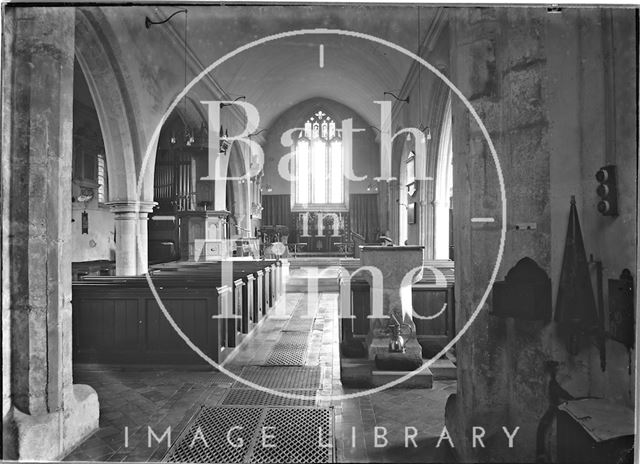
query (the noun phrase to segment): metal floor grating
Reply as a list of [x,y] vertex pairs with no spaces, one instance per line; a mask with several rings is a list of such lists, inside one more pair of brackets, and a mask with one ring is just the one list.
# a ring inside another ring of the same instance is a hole
[[305,363],[310,336],[309,330],[298,332],[282,332],[280,337],[269,353],[266,359],[262,364],[268,366],[303,366]]
[[295,346],[299,345],[306,346],[309,340],[309,334],[300,332],[284,332],[276,342],[276,346],[295,345]]
[[[263,408],[203,407],[181,435],[162,461],[167,462],[214,463],[243,463],[245,456],[250,450],[249,445],[253,439],[257,428],[263,416]],[[237,448],[233,447],[227,440],[228,431],[237,425],[243,429],[235,429],[232,436],[233,443],[239,443],[240,437],[244,446]],[[197,432],[198,436],[193,440]],[[203,436],[206,442],[201,439]]]
[[229,390],[222,403],[224,405],[255,406],[315,406],[316,392],[313,390],[303,390],[299,389],[291,390],[287,390],[284,392],[308,397],[308,399],[288,398],[275,395],[259,390],[248,388],[233,388]]
[[303,366],[305,362],[307,350],[306,345],[300,346],[280,346],[276,345],[272,350],[263,364],[267,366]]
[[[321,374],[321,370],[320,366],[290,367],[279,367],[247,366],[243,370],[240,376],[246,380],[261,386],[278,390],[285,389],[316,389],[320,388]],[[243,384],[237,381],[234,386],[241,388]]]
[[[273,427],[274,442],[280,446],[270,448],[261,446],[254,448],[250,463],[328,463],[333,462],[333,424],[331,408],[274,408],[268,409],[262,427]],[[280,443],[286,444],[281,447]]]
[[[306,462],[329,463],[334,461],[333,447],[326,446],[334,446],[333,408],[300,407],[246,407],[218,406],[216,407],[202,407],[198,414],[188,425],[164,458],[163,462],[218,463],[249,463]],[[268,431],[268,435],[274,435],[265,443],[277,445],[273,447],[263,447],[263,430]]]

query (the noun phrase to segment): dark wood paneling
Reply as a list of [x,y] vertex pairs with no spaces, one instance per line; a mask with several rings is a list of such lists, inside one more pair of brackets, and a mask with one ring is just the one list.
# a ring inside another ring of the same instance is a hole
[[[110,288],[102,286],[86,286],[81,289],[74,288],[73,306],[74,344],[74,362],[156,363],[194,362],[199,363],[203,362],[179,336],[170,325],[162,313],[157,302],[148,288]],[[187,289],[162,290],[161,298],[165,307],[178,326],[196,346],[215,361],[219,360],[219,348],[218,320],[210,318],[218,312],[217,296],[214,290],[199,292]]]
[[352,291],[352,302],[353,314],[355,318],[353,321],[353,335],[365,337],[369,331],[369,321],[368,316],[371,314],[370,291],[369,285],[365,283],[353,282],[351,287]]
[[452,291],[452,287],[436,288],[422,288],[416,285],[412,292],[412,302],[414,311],[420,316],[427,317],[433,316],[439,313],[442,309],[444,304],[447,305],[446,309],[438,316],[432,319],[426,320],[415,317],[413,319],[416,326],[416,337],[420,340],[424,340],[429,341],[431,346],[439,349],[443,348],[454,335],[453,314]]
[[[420,316],[432,316],[440,312],[446,303],[446,308],[439,316],[432,319],[426,320],[414,317],[416,328],[415,337],[428,348],[440,350],[452,339],[455,333],[455,323],[454,319],[455,309],[453,277],[453,269],[451,264],[443,267],[437,267],[444,276],[444,281],[438,283],[431,271],[425,271],[423,279],[412,287],[412,302],[414,310]],[[366,337],[369,331],[370,321],[367,317],[371,314],[370,287],[366,280],[356,276],[351,282],[351,293],[350,297],[352,313],[355,319],[341,319],[341,333],[342,339]]]
[[[88,277],[73,284],[73,327],[74,361],[81,362],[152,363],[200,363],[204,362],[174,330],[164,316],[144,277]],[[262,261],[254,263],[243,263],[234,269],[234,289],[221,285],[221,271],[219,263],[208,263],[200,265],[174,263],[158,266],[153,275],[155,286],[165,308],[178,326],[200,350],[216,362],[221,361],[221,353],[227,348],[235,348],[238,333],[246,333],[253,328],[249,320],[256,322],[276,302],[282,271],[281,265]],[[230,313],[241,315],[236,319],[220,319],[213,316]],[[249,275],[255,276],[255,280],[247,279]]]

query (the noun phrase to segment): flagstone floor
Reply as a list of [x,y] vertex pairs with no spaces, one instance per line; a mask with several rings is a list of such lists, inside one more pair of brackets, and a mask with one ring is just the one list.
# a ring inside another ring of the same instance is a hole
[[[452,462],[446,442],[439,448],[435,447],[444,425],[444,408],[447,397],[456,390],[456,381],[434,381],[433,389],[392,389],[365,395],[362,390],[343,388],[340,382],[338,348],[337,293],[320,293],[317,298],[315,317],[311,330],[305,362],[307,366],[322,366],[322,382],[317,394],[317,406],[333,406],[335,415],[335,459],[339,462]],[[202,367],[188,366],[133,366],[75,365],[74,370],[74,383],[90,384],[97,392],[100,400],[100,429],[66,457],[66,461],[87,461],[132,462],[161,461],[167,452],[167,439],[158,444],[153,438],[149,443],[149,428],[158,438],[170,428],[174,441],[202,405],[219,406],[234,382],[228,375]],[[280,302],[278,307],[237,350],[237,354],[222,366],[237,374],[244,366],[263,363],[295,308],[300,309],[307,301],[302,293],[288,293]],[[406,432],[416,435],[414,440],[406,440]],[[345,399],[335,399],[340,395],[354,395]]]

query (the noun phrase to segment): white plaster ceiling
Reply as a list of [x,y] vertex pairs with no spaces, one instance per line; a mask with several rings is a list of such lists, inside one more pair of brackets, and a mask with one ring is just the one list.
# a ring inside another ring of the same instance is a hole
[[[277,40],[243,52],[223,64],[212,73],[214,79],[224,91],[231,95],[244,95],[260,112],[260,128],[269,127],[274,120],[291,106],[314,97],[322,97],[337,101],[353,109],[372,125],[380,127],[380,107],[372,101],[392,98],[383,94],[386,90],[398,94],[408,72],[412,60],[386,46],[362,39],[337,35],[304,35]],[[418,6],[342,6],[189,6],[187,40],[188,46],[203,65],[207,66],[227,53],[254,40],[278,33],[303,29],[324,28],[354,31],[375,36],[394,43],[415,52],[418,44]],[[424,35],[435,13],[435,9],[422,6],[420,10],[420,35]],[[155,9],[158,18],[165,17],[173,11],[169,6]],[[320,44],[324,44],[324,67],[320,68],[319,55]],[[184,32],[184,22],[176,20],[175,29],[182,36]]]

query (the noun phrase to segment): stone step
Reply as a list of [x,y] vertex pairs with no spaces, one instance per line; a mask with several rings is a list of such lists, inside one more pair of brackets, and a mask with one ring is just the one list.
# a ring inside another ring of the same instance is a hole
[[[415,373],[401,383],[391,388],[420,388],[431,389],[433,385],[434,376],[428,367],[420,372]],[[371,384],[375,387],[383,386],[408,374],[412,374],[412,371],[388,371],[372,370],[371,375]]]
[[[287,280],[287,284],[291,283],[296,284],[303,284],[307,285],[310,278],[302,276],[292,275]],[[333,284],[338,285],[338,281],[337,277],[331,276],[327,277],[323,276],[321,277],[316,277],[318,284],[325,284],[329,283]]]
[[306,258],[291,258],[287,261],[292,269],[295,269],[312,267],[316,267],[321,269],[336,266],[353,266],[354,264],[359,265],[360,261],[359,259],[339,257],[308,257]]
[[435,361],[429,368],[433,375],[434,380],[457,380],[457,371],[456,366],[450,359],[442,358]]
[[[286,288],[287,292],[294,293],[307,293],[308,289],[308,284],[305,280],[305,282],[288,282]],[[338,284],[334,282],[319,282],[317,288],[319,292],[338,292],[339,290]]]
[[318,291],[321,292],[337,292],[339,288],[337,277],[338,276],[337,272],[327,270],[328,274],[320,275],[309,275],[305,272],[301,272],[293,271],[287,280],[287,292],[296,292],[307,293],[310,279],[316,279]]
[[[381,386],[399,378],[409,373],[405,371],[388,371],[376,370],[374,362],[364,358],[355,358],[353,359],[340,357],[341,381],[344,386],[366,388]],[[428,389],[432,388],[434,377],[430,369],[425,369],[392,388],[396,389],[409,388],[423,388]]]

